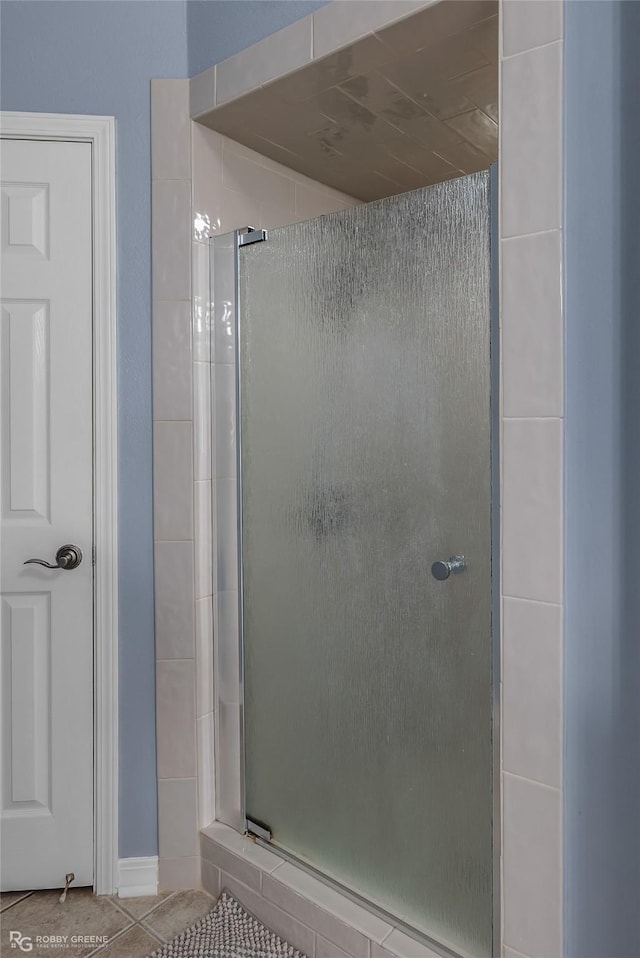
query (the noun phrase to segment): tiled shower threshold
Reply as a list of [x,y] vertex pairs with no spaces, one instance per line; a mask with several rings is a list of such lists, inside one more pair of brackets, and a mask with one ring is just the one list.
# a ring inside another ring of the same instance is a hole
[[200,831],[200,845],[203,888],[216,897],[224,887],[233,893],[249,912],[310,958],[442,958],[436,952],[291,862],[287,861],[226,825],[216,822]]

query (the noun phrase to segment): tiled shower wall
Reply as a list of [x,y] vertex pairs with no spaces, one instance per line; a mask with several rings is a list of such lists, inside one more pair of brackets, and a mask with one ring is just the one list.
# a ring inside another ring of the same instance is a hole
[[[214,302],[209,301],[209,243],[196,239],[193,246],[194,400],[196,609],[204,607],[200,619],[196,613],[197,633],[196,651],[197,693],[199,826],[213,822],[212,764],[215,739],[217,759],[236,774],[224,776],[226,780],[240,781],[240,742],[237,736],[224,735],[225,750],[218,748],[216,736],[222,727],[237,729],[240,703],[237,699],[237,682],[224,682],[225,674],[238,674],[237,656],[215,656],[213,636],[236,634],[238,605],[235,401],[235,346],[233,321],[235,302],[233,279],[234,246],[230,231],[248,226],[273,228],[355,205],[358,201],[294,172],[194,122],[192,128],[193,184],[193,214],[196,231],[226,238],[216,241]],[[215,673],[217,684],[217,714],[213,714],[212,678]]]
[[[289,170],[194,122],[189,119],[189,81],[156,79],[152,83],[153,340],[154,398],[154,503],[158,775],[160,886],[166,889],[200,886],[197,829],[213,821],[214,750],[213,635],[219,613],[237,607],[236,583],[215,566],[215,516],[235,515],[235,500],[226,508],[226,499],[235,497],[235,459],[219,455],[212,469],[212,429],[220,444],[234,442],[234,367],[225,361],[224,345],[227,327],[218,329],[217,369],[214,379],[216,415],[212,423],[210,339],[215,319],[209,298],[208,235],[223,234],[248,225],[271,228],[357,205],[357,200]],[[235,537],[235,525],[221,522],[218,532]],[[224,323],[224,304],[218,323]]]
[[500,195],[501,449],[502,699],[503,939],[505,958],[562,956],[562,779],[563,721],[562,713],[563,585],[562,496],[563,458],[562,151],[562,85],[563,13],[562,0],[507,0],[501,4],[500,98]]
[[156,80],[152,82],[152,233],[154,480],[155,600],[156,630],[156,701],[160,886],[169,889],[199,886],[199,863],[196,826],[197,808],[195,610],[194,490],[191,304],[191,155],[188,80]]
[[[504,958],[558,958],[562,953],[562,476],[563,428],[562,194],[562,0],[505,0],[500,5],[500,165],[501,353],[502,715],[502,937]],[[193,332],[190,324],[192,211],[207,213],[216,233],[244,226],[275,226],[280,208],[290,216],[282,224],[328,211],[332,192],[193,124],[193,210],[191,204],[191,144],[187,81],[154,81],[152,95],[155,499],[160,882],[167,889],[199,884],[195,823],[209,819],[213,793],[206,763],[212,758],[213,712],[210,644],[214,583],[206,535],[211,477],[202,443],[212,434],[208,421],[208,291],[196,287]],[[194,244],[194,264],[198,278],[204,245]],[[196,752],[196,713],[201,766]],[[388,6],[380,0],[371,9]]]

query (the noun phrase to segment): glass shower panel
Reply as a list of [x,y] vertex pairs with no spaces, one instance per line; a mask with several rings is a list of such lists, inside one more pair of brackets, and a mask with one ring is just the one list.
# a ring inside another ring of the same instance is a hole
[[[270,232],[266,241],[240,249],[240,358],[243,611],[247,817],[268,824],[276,844],[458,953],[487,956],[492,949],[492,688],[490,500],[489,231],[488,174],[477,174]],[[466,570],[441,582],[431,574],[432,563],[464,555]]]

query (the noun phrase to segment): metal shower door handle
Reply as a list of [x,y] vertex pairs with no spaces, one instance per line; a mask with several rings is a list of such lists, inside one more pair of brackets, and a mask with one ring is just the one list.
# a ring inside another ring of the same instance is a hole
[[27,560],[22,564],[37,564],[49,569],[60,569],[69,571],[79,566],[82,560],[82,551],[77,545],[71,544],[65,544],[58,549],[55,556],[56,562],[53,564],[39,558],[32,558]]
[[451,574],[458,574],[466,570],[466,561],[464,556],[455,555],[446,560],[440,560],[433,563],[431,568],[431,572],[434,578],[440,581],[448,579]]

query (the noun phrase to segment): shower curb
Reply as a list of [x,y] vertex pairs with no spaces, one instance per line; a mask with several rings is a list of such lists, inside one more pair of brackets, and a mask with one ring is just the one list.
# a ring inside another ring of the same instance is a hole
[[225,887],[255,916],[301,951],[316,958],[442,958],[437,953],[305,871],[220,822],[216,822],[200,831],[200,845],[202,869],[201,879],[203,888],[216,897]]

